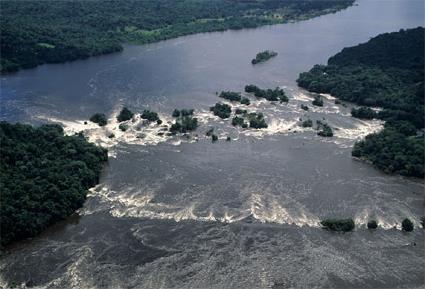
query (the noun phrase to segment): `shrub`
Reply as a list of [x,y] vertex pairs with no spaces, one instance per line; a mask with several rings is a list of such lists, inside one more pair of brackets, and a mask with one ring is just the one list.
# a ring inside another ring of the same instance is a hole
[[243,118],[236,116],[232,119],[232,125],[235,126],[240,126],[242,127],[244,123],[245,123]]
[[251,113],[248,115],[249,123],[249,127],[259,129],[268,127],[267,123],[265,122],[264,115],[261,113]]
[[125,124],[120,124],[119,127],[120,130],[124,132],[128,129],[128,126]]
[[351,113],[352,116],[356,118],[363,119],[372,119],[377,117],[377,113],[372,109],[368,107],[361,107],[359,108],[352,108]]
[[412,221],[409,219],[407,218],[402,221],[402,230],[408,232],[413,231],[414,227],[414,225]]
[[211,135],[212,139],[212,142],[214,142],[218,141],[218,136],[214,134]]
[[305,110],[306,112],[307,110],[308,112],[309,108],[307,105],[301,104],[301,109]]
[[352,231],[355,227],[354,221],[351,219],[326,219],[322,221],[321,220],[321,225],[326,229],[333,231],[341,231],[345,232]]
[[239,115],[240,114],[246,114],[247,112],[247,110],[243,110],[239,108],[238,107],[235,111],[235,114]]
[[130,111],[127,107],[123,107],[123,108],[117,117],[118,122],[121,122],[129,120],[133,117],[134,113]]
[[240,93],[229,91],[222,91],[219,96],[219,97],[232,101],[236,101],[240,102],[241,101],[241,97]]
[[175,108],[172,114],[173,117],[179,117],[180,115],[180,111],[176,109]]
[[313,125],[313,121],[310,119],[308,119],[302,122],[302,127],[312,127]]
[[327,124],[323,124],[322,126],[322,130],[318,132],[318,135],[324,137],[331,137],[333,136],[333,132],[332,128],[328,125]]
[[241,99],[240,103],[246,105],[250,105],[250,100],[247,98],[245,97]]
[[157,113],[155,112],[153,112],[149,110],[144,110],[141,116],[142,119],[145,119],[151,122],[158,121],[159,119],[159,117]]
[[313,105],[322,107],[323,105],[323,99],[318,95],[317,94],[314,98],[314,100],[312,102]]
[[213,113],[215,115],[223,119],[229,118],[231,114],[231,108],[229,105],[220,103],[216,103],[215,106],[210,108],[210,109]]
[[105,114],[97,113],[92,116],[91,116],[89,120],[93,122],[98,124],[100,126],[105,126],[107,124],[107,120]]
[[367,224],[368,229],[376,229],[378,226],[377,222],[374,220],[370,220]]

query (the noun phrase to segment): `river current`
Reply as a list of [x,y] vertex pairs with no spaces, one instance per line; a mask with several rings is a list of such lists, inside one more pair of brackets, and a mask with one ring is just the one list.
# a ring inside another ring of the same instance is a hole
[[[305,21],[245,30],[198,34],[141,46],[126,45],[123,52],[64,64],[47,65],[2,77],[0,119],[11,121],[21,121],[36,124],[51,122],[62,124],[68,134],[81,131],[92,141],[109,148],[110,159],[99,185],[91,190],[84,206],[76,215],[50,228],[38,237],[13,244],[0,258],[0,286],[13,283],[23,287],[48,288],[423,288],[425,264],[424,230],[419,229],[407,234],[399,229],[401,220],[409,216],[418,228],[420,219],[424,214],[424,184],[417,180],[383,174],[370,165],[351,158],[351,148],[355,141],[382,128],[382,122],[357,120],[350,116],[351,104],[335,104],[333,96],[324,95],[324,107],[311,107],[313,95],[297,87],[295,82],[300,72],[307,71],[316,63],[322,63],[345,47],[364,42],[381,33],[424,25],[424,2],[415,0],[358,0],[355,5],[342,11]],[[264,113],[269,128],[262,130],[236,128],[211,114],[209,107],[220,101],[215,92],[224,90],[243,91],[245,84],[255,84],[263,88],[282,87],[290,98],[288,104],[272,103],[246,95],[252,101],[249,107],[228,103],[233,106]],[[115,118],[123,105],[139,113],[148,108],[158,112],[165,124],[172,121],[171,112],[176,108],[193,108],[201,126],[188,136],[166,136],[163,126],[145,124],[138,114],[126,132],[119,131]],[[320,228],[319,220],[330,217],[353,217],[357,230],[344,234],[331,233]],[[320,138],[313,129],[300,127],[301,120],[309,119],[328,122],[334,129],[334,138]],[[250,62],[257,52],[268,49],[278,52],[278,56],[267,62],[253,66]],[[86,120],[95,112],[107,113],[109,124],[102,129]],[[364,227],[371,218],[378,220],[381,228],[372,232]],[[214,143],[204,133],[213,127],[220,140]],[[310,111],[301,110],[300,104],[309,105]]]

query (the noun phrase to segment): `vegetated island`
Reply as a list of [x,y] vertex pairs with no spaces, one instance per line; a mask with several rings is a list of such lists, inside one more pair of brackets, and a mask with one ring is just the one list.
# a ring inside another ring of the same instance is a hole
[[344,9],[353,4],[354,0],[329,1],[325,0],[309,0],[297,1],[287,0],[277,1],[273,0],[235,1],[222,0],[208,1],[182,0],[142,1],[127,0],[107,1],[45,1],[29,0],[27,1],[2,1],[2,16],[0,20],[0,42],[2,54],[0,65],[0,72],[10,72],[33,67],[46,63],[59,63],[122,50],[121,43],[128,42],[144,44],[195,33],[247,28],[306,19]]
[[246,105],[250,105],[250,101],[248,98],[244,97],[242,97],[240,93],[229,91],[222,91],[219,95],[219,97],[227,100],[235,102],[239,102],[242,104]]
[[69,216],[83,205],[89,188],[95,186],[99,181],[102,166],[107,160],[107,150],[90,143],[80,134],[72,136],[65,136],[62,128],[58,125],[46,125],[35,127],[29,125],[0,122],[0,180],[1,194],[0,211],[1,245],[6,245],[13,241],[35,236],[50,225]]
[[181,110],[175,109],[172,114],[172,116],[176,119],[175,123],[172,124],[169,130],[171,134],[182,133],[186,133],[186,132],[195,130],[198,126],[198,119],[194,117],[193,118],[194,110],[195,109],[183,109]]
[[261,62],[264,62],[278,55],[278,53],[273,51],[267,50],[265,51],[264,51],[257,53],[255,58],[253,59],[252,59],[251,63],[254,65]]
[[290,101],[286,95],[283,89],[277,87],[274,89],[267,89],[265,90],[261,89],[255,85],[249,84],[251,85],[246,85],[244,89],[246,93],[251,93],[255,96],[259,98],[263,98],[269,101],[280,101],[280,103],[286,102]]
[[[356,143],[353,148],[352,155],[370,161],[378,168],[387,173],[396,173],[407,176],[424,177],[424,113],[424,27],[417,28],[382,34],[360,45],[344,49],[328,60],[328,65],[316,65],[308,72],[301,73],[297,81],[299,86],[316,93],[328,93],[342,100],[353,102],[363,107],[352,111],[353,116],[367,119],[376,118],[386,121],[382,131],[368,135],[365,139]],[[382,107],[382,111],[376,112],[367,107]]]

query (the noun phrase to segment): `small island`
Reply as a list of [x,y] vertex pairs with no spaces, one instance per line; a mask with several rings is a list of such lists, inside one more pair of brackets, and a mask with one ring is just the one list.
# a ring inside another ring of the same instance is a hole
[[194,110],[195,109],[180,109],[182,110],[175,109],[172,114],[172,116],[176,118],[176,123],[172,124],[169,130],[171,134],[182,133],[186,133],[190,131],[196,130],[198,126],[198,119],[194,117],[193,118]]
[[280,103],[284,102],[288,102],[289,100],[285,93],[283,89],[277,87],[274,89],[267,89],[265,90],[261,89],[255,85],[250,84],[245,86],[245,92],[249,93],[253,93],[254,95],[255,96],[259,98],[263,98],[269,101],[280,101]]
[[210,106],[210,111],[212,111],[214,115],[215,115],[223,119],[229,118],[231,114],[231,108],[229,105],[221,103],[216,103],[215,106],[211,107]]
[[318,126],[318,129],[322,129],[316,134],[323,137],[333,137],[333,131],[331,127],[327,124],[325,123],[317,122]]
[[130,111],[127,107],[123,107],[118,116],[117,117],[118,122],[123,122],[129,120],[133,117],[134,113]]
[[252,59],[251,63],[254,65],[261,62],[264,62],[278,55],[278,53],[273,51],[267,50],[265,51],[259,52],[254,59]]
[[239,102],[242,104],[246,105],[250,105],[250,101],[249,99],[245,97],[241,97],[241,94],[236,92],[228,91],[222,91],[219,95],[220,98],[223,98],[230,101]]
[[355,224],[353,220],[351,219],[326,219],[320,222],[320,223],[323,227],[325,229],[332,231],[343,232],[347,232],[351,231],[355,228]]
[[163,123],[162,122],[159,117],[157,113],[149,110],[145,109],[141,115],[141,118],[146,120],[150,122],[157,122],[159,124]]
[[95,113],[95,114],[91,116],[89,120],[92,122],[96,123],[100,126],[105,126],[107,123],[107,119],[105,115],[106,114],[99,113]]

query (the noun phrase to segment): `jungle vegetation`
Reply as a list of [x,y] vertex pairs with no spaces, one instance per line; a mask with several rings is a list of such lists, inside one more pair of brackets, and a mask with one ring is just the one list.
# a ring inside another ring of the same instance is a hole
[[251,63],[254,65],[261,62],[264,62],[278,55],[276,52],[268,50],[267,50],[265,51],[264,51],[257,53],[255,58],[253,59],[252,59]]
[[107,161],[107,150],[87,142],[83,135],[65,136],[62,128],[58,125],[45,125],[38,127],[33,127],[29,125],[0,122],[0,178],[1,196],[0,209],[1,245],[5,245],[13,241],[35,236],[50,225],[69,216],[83,205],[89,188],[94,186],[99,182],[99,178],[103,164]]
[[11,72],[47,63],[57,63],[75,60],[122,50],[121,43],[128,42],[143,44],[201,32],[222,31],[228,29],[255,28],[259,26],[304,19],[336,11],[351,6],[354,0],[306,0],[300,1],[284,0],[280,1],[270,0],[237,1],[223,0],[203,1],[195,0],[161,0],[153,1],[143,0],[87,1],[81,0],[47,1],[28,0],[22,1],[5,0],[1,2],[0,39],[2,55],[0,66],[0,72]]
[[[396,173],[407,176],[424,177],[424,115],[424,27],[416,28],[378,35],[367,42],[353,47],[345,48],[339,53],[329,59],[327,65],[316,65],[308,72],[301,73],[297,81],[299,86],[316,93],[328,93],[342,100],[353,102],[362,106],[361,108],[353,110],[353,116],[364,118],[378,118],[386,121],[383,131],[369,135],[355,144],[352,152],[353,156],[369,160],[378,168],[388,173]],[[372,110],[363,107],[381,107],[382,111],[376,113]]]

